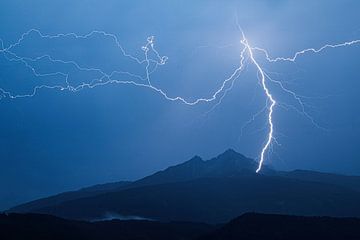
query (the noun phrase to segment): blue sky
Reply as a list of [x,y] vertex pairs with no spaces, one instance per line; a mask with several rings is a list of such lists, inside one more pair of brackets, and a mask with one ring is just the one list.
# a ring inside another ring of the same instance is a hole
[[[97,183],[137,178],[188,159],[196,154],[209,159],[230,147],[252,158],[258,157],[266,135],[266,118],[262,115],[241,133],[242,125],[264,105],[266,99],[257,82],[255,68],[249,66],[219,107],[209,114],[204,114],[213,106],[208,103],[193,107],[167,101],[154,92],[130,86],[112,85],[75,93],[44,90],[32,98],[0,101],[1,122],[0,129],[0,208],[5,208],[24,201]],[[103,30],[117,35],[123,47],[131,54],[141,57],[141,48],[148,36],[155,35],[158,52],[170,58],[153,76],[153,83],[173,96],[183,96],[189,99],[209,96],[218,88],[225,77],[239,64],[240,36],[235,23],[236,15],[251,45],[265,48],[274,56],[290,55],[299,50],[310,47],[318,48],[327,43],[337,43],[360,38],[359,1],[354,1],[260,1],[114,1],[13,1],[3,1],[0,11],[0,37],[6,46],[17,40],[25,31],[35,28],[47,34],[74,32],[82,35],[94,30]],[[276,107],[274,117],[276,136],[281,146],[274,145],[273,152],[265,162],[279,169],[308,169],[360,175],[360,167],[357,143],[360,132],[359,95],[360,86],[358,73],[360,45],[303,56],[296,64],[267,64],[262,55],[256,56],[265,69],[284,82],[288,88],[307,96],[308,111],[319,125],[327,129],[322,131],[294,110]],[[46,42],[32,35],[16,53],[33,56],[48,52],[59,58],[73,59],[87,66],[96,66],[108,70],[120,68],[135,71],[142,71],[121,56],[110,40],[96,37],[90,41],[78,41],[66,40]],[[19,93],[28,91],[37,82],[58,81],[58,79],[36,79],[20,65],[0,58],[0,86]],[[291,98],[272,86],[276,100],[294,104]],[[87,81],[92,76],[74,73],[71,81]],[[58,68],[44,62],[39,67],[48,71]]]

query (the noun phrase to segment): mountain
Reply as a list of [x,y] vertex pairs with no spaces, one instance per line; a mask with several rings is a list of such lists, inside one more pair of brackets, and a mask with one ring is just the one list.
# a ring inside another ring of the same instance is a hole
[[[176,182],[187,181],[207,177],[217,177],[215,178],[228,177],[242,175],[254,175],[258,165],[255,161],[231,149],[230,149],[216,157],[206,161],[200,157],[196,156],[189,160],[181,164],[167,168],[164,171],[160,171],[154,174],[134,182],[132,186],[141,186],[158,184]],[[265,165],[262,171],[264,173],[272,173],[273,171]]]
[[173,166],[137,181],[99,192],[96,191],[85,197],[82,193],[70,199],[51,197],[51,204],[43,204],[43,199],[10,209],[9,212],[31,212],[49,214],[71,219],[90,220],[103,218],[108,215],[118,215],[128,218],[143,218],[164,221],[194,221],[212,223],[222,223],[247,212],[253,212],[304,215],[311,216],[319,215],[324,216],[360,216],[360,203],[359,177],[353,177],[307,171],[279,172],[265,166],[260,174],[255,173],[257,166],[256,162],[232,150],[227,151],[212,159],[205,161],[199,157],[195,157],[181,164]]
[[278,177],[279,176],[306,181],[310,181],[331,184],[341,186],[352,189],[358,191],[360,191],[360,177],[358,176],[348,176],[336,174],[319,172],[304,170],[293,170],[295,171],[285,172],[277,172]]
[[305,217],[278,215],[270,215],[250,213],[249,214],[245,214],[233,220],[224,226],[217,230],[199,238],[198,240],[253,240],[302,240],[306,239],[327,240],[356,240],[360,239],[360,219],[350,218],[309,217]]
[[125,216],[134,216],[163,221],[191,221],[211,223],[223,223],[246,212],[277,213],[316,216],[360,216],[360,192],[332,185],[275,177],[253,175],[249,176],[225,178],[202,178],[190,181],[154,185],[128,189],[99,195],[91,197],[64,202],[58,205],[39,209],[35,212],[49,214],[72,219],[90,220],[101,218],[105,215],[114,213]]
[[[83,198],[94,196],[107,192],[118,191],[124,189],[157,184],[184,181],[191,180],[203,177],[225,177],[238,174],[254,174],[257,167],[256,162],[238,153],[231,149],[229,149],[222,154],[210,160],[206,161],[202,160],[198,155],[189,160],[181,164],[174,166],[168,168],[134,182],[123,181],[114,183],[102,184],[82,189],[75,191],[67,192],[45,198],[40,199],[16,206],[10,209],[11,212],[34,212],[38,209],[50,206],[55,206],[63,202]],[[272,171],[266,167],[265,167],[266,171]]]
[[96,185],[89,187],[83,188],[79,190],[75,191],[71,191],[62,193],[52,196],[40,199],[23,204],[20,205],[12,209],[11,211],[20,212],[36,212],[37,209],[51,206],[55,206],[64,202],[74,200],[98,195],[102,193],[109,192],[121,189],[130,184],[132,182],[126,181],[121,181],[121,182],[101,184]]

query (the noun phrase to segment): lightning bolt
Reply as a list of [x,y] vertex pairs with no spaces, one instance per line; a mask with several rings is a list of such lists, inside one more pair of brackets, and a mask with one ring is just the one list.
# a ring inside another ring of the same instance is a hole
[[[277,102],[274,97],[269,86],[270,83],[277,84],[285,93],[289,94],[296,100],[301,109],[293,108],[306,117],[315,125],[319,127],[314,120],[305,110],[305,105],[301,96],[286,88],[281,82],[270,77],[270,76],[259,63],[255,57],[254,51],[264,54],[265,58],[269,63],[284,62],[295,62],[297,58],[308,53],[319,53],[328,49],[338,48],[351,46],[356,44],[360,44],[360,40],[355,40],[337,44],[327,44],[317,49],[313,48],[306,49],[296,52],[292,57],[271,57],[267,50],[257,47],[252,47],[249,43],[244,33],[238,25],[242,37],[239,43],[243,46],[239,54],[241,59],[230,75],[222,80],[220,86],[208,97],[201,97],[194,100],[189,100],[180,96],[171,96],[165,91],[152,83],[151,76],[158,68],[166,64],[168,57],[160,54],[155,47],[155,36],[148,37],[146,43],[142,48],[143,52],[143,58],[141,59],[126,52],[115,34],[105,32],[96,30],[84,35],[80,35],[75,33],[62,33],[54,35],[49,35],[43,34],[39,29],[32,29],[22,34],[18,40],[6,47],[0,38],[0,52],[8,61],[20,63],[30,70],[35,77],[50,77],[59,76],[63,78],[65,84],[48,85],[44,84],[33,87],[30,93],[18,94],[0,87],[0,99],[7,97],[11,99],[33,97],[42,89],[51,89],[63,91],[77,92],[86,88],[90,89],[111,84],[123,84],[147,89],[159,94],[166,100],[176,102],[180,102],[187,105],[192,106],[202,103],[207,103],[216,102],[210,110],[214,110],[222,101],[226,94],[232,90],[235,82],[240,76],[245,67],[249,64],[254,65],[257,71],[259,83],[267,99],[265,107],[259,112],[255,114],[247,124],[251,123],[255,118],[267,109],[267,120],[268,130],[265,141],[260,153],[258,166],[255,172],[260,173],[265,160],[265,156],[271,147],[272,143],[277,141],[274,135],[274,123],[273,118],[275,107],[282,104]],[[21,45],[31,34],[35,34],[42,39],[46,39],[50,40],[55,39],[70,38],[75,39],[89,39],[95,36],[100,36],[110,39],[120,51],[122,56],[144,68],[145,76],[130,72],[121,70],[114,70],[108,73],[100,68],[84,66],[73,60],[64,60],[55,58],[49,54],[33,57],[21,56],[14,51],[16,47]],[[34,64],[45,59],[50,63],[55,64],[61,64],[65,66],[70,66],[81,72],[94,73],[98,77],[88,82],[83,82],[74,85],[69,82],[70,72],[59,71],[42,73],[38,71]],[[119,79],[115,76],[120,75],[125,76],[130,79]]]
[[261,151],[259,163],[258,167],[256,171],[257,173],[261,170],[264,160],[264,156],[266,152],[269,148],[273,140],[277,141],[273,136],[274,129],[273,118],[273,113],[275,105],[277,104],[269,90],[266,84],[266,79],[270,81],[279,85],[284,92],[289,94],[298,102],[301,107],[300,112],[295,106],[294,109],[303,115],[310,120],[312,124],[321,129],[326,130],[315,122],[315,121],[305,110],[305,105],[302,100],[301,96],[297,95],[295,92],[288,89],[283,85],[281,81],[274,80],[264,71],[256,61],[253,56],[252,50],[262,52],[265,56],[267,61],[271,63],[281,62],[290,62],[294,63],[301,56],[308,53],[312,53],[316,54],[328,49],[338,48],[351,46],[356,44],[360,44],[360,39],[342,43],[334,44],[326,44],[318,49],[312,48],[305,49],[297,52],[291,57],[280,57],[272,58],[267,50],[257,47],[250,47],[246,40],[245,44],[246,44],[251,57],[252,61],[255,65],[260,73],[262,86],[267,97],[270,101],[270,105],[268,115],[269,131],[267,140],[264,146]]
[[276,102],[267,85],[266,76],[264,71],[254,57],[253,50],[249,44],[243,32],[242,31],[243,38],[240,42],[245,46],[247,50],[252,63],[255,65],[260,75],[260,81],[267,98],[270,102],[268,116],[269,131],[267,135],[267,139],[265,144],[261,151],[260,156],[258,167],[255,172],[258,173],[261,169],[265,159],[265,154],[268,149],[270,146],[274,137],[273,138],[274,127],[273,120],[273,116],[274,108],[276,104]]

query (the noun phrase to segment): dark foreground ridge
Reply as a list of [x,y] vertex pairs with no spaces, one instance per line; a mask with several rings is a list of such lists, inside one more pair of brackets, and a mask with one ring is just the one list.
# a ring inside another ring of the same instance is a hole
[[271,215],[248,213],[237,218],[224,225],[211,225],[199,223],[181,222],[132,221],[123,221],[117,220],[98,222],[88,222],[68,220],[46,215],[30,214],[0,214],[0,239],[8,239],[67,240],[83,239],[92,240],[136,240],[240,240],[301,240],[305,239],[328,240],[356,240],[360,239],[360,219],[352,218],[308,217],[303,217],[279,215]]
[[200,235],[207,233],[214,229],[214,226],[198,223],[183,223],[179,222],[165,223],[141,220],[123,221],[117,220],[94,222],[90,222],[67,220],[48,215],[30,214],[2,214],[0,217],[0,239],[9,240],[7,239],[22,240],[28,239],[45,240],[77,240],[81,239],[92,240],[146,240],[150,239],[163,240],[183,240],[196,238]]
[[199,238],[199,240],[267,240],[313,240],[351,240],[360,239],[360,219],[354,218],[341,218],[319,217],[303,217],[297,216],[275,215],[249,213],[241,216],[231,221],[227,224],[219,229]]

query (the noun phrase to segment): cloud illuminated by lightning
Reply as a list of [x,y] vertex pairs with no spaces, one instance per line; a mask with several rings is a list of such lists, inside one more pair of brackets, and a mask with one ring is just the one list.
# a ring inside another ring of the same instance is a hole
[[[202,103],[206,103],[215,102],[210,111],[219,106],[228,92],[232,90],[235,82],[239,77],[247,64],[252,64],[256,68],[258,75],[259,83],[267,99],[265,107],[259,112],[255,114],[247,124],[254,120],[261,113],[268,109],[267,120],[268,130],[265,141],[260,153],[259,162],[256,172],[261,171],[266,155],[275,139],[274,136],[274,125],[273,118],[275,107],[280,104],[275,99],[269,87],[269,83],[274,83],[278,85],[282,91],[290,95],[296,100],[301,109],[293,108],[305,116],[315,125],[319,127],[314,120],[305,110],[305,105],[302,100],[303,97],[288,89],[279,81],[272,78],[268,74],[255,58],[254,51],[258,51],[264,54],[266,60],[271,63],[283,61],[290,62],[295,62],[298,57],[307,53],[318,53],[327,49],[345,47],[357,44],[360,44],[360,40],[356,40],[332,45],[327,44],[318,49],[312,48],[302,50],[297,52],[291,57],[280,57],[272,58],[266,49],[250,46],[244,33],[238,25],[242,35],[240,42],[242,46],[240,53],[240,61],[231,74],[221,81],[221,85],[208,97],[201,97],[194,100],[189,100],[180,96],[170,96],[167,92],[156,86],[152,83],[151,76],[157,69],[157,68],[166,64],[168,58],[159,54],[155,47],[155,38],[152,36],[148,37],[146,43],[142,48],[143,52],[143,58],[141,59],[127,53],[120,43],[116,35],[102,31],[93,31],[85,35],[81,35],[74,33],[62,33],[54,35],[47,35],[36,29],[32,29],[22,34],[20,38],[15,42],[6,47],[0,38],[0,52],[8,61],[20,63],[30,70],[35,77],[50,77],[59,76],[64,79],[64,84],[59,84],[49,85],[45,84],[37,85],[28,93],[16,93],[4,88],[0,88],[0,99],[7,97],[11,99],[30,97],[34,97],[40,90],[45,89],[65,90],[75,92],[88,88],[94,88],[111,84],[120,84],[131,85],[147,89],[156,92],[169,101],[177,101],[187,105],[192,106]],[[122,56],[144,68],[145,72],[145,76],[122,70],[114,70],[109,73],[99,68],[90,67],[84,66],[73,60],[64,60],[55,58],[49,54],[46,54],[34,57],[21,56],[15,52],[15,48],[23,43],[31,34],[35,34],[42,39],[49,39],[47,40],[68,38],[77,39],[89,39],[95,36],[98,36],[112,40],[116,47],[120,49]],[[35,67],[36,62],[47,60],[51,64],[62,64],[66,66],[71,66],[81,72],[96,73],[98,77],[88,82],[82,82],[78,84],[70,84],[69,80],[70,72],[65,71],[41,72]],[[129,79],[120,79],[116,77],[119,73]]]

